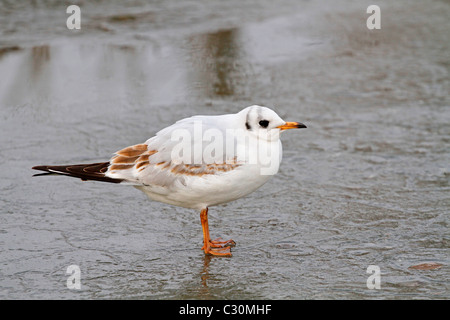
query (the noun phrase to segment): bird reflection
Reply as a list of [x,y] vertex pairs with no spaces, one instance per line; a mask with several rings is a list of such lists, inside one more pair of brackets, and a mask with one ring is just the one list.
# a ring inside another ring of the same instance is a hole
[[239,58],[239,47],[237,39],[238,33],[238,29],[232,28],[204,34],[198,35],[191,38],[191,46],[195,71],[199,74],[200,86],[205,89],[208,96],[230,96],[235,94],[236,88],[235,84],[237,77],[235,76],[237,71],[236,65]]
[[50,59],[50,47],[47,45],[42,45],[40,46],[34,46],[32,49],[32,75],[35,79],[36,78],[40,75],[41,71],[44,66]]
[[208,294],[209,293],[208,288],[208,284],[207,282],[209,278],[209,267],[212,257],[213,256],[208,255],[204,255],[204,261],[202,271],[200,274],[201,278],[201,282],[204,290],[205,288],[206,290],[204,293]]

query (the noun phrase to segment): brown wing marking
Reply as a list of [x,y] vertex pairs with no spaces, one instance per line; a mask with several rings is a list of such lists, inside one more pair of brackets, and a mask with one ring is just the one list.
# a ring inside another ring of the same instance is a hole
[[149,162],[149,157],[157,152],[156,150],[148,150],[148,144],[138,144],[123,149],[116,152],[116,154],[111,160],[111,164],[112,164],[109,168],[110,171],[128,170],[134,167],[140,171],[144,169],[148,166]]
[[144,153],[137,159],[135,163],[136,169],[139,169],[139,172],[145,169],[149,164],[149,157],[158,152],[155,150],[148,150],[148,151]]
[[170,168],[170,172],[177,175],[179,174],[193,176],[200,176],[220,173],[221,172],[227,172],[233,170],[241,165],[236,160],[232,163],[227,163],[215,164],[217,163],[209,164],[198,164],[200,165],[192,164],[178,164],[174,165],[170,162],[161,162],[156,164],[162,170]]
[[[149,146],[146,144],[139,144],[122,149],[116,152],[116,155],[111,160],[111,164],[108,170],[111,172],[115,172],[135,168],[140,172],[142,171],[150,165],[149,157],[158,152],[155,150],[149,150]],[[191,164],[174,164],[170,161],[163,161],[155,164],[160,170],[164,170],[168,169],[172,173],[177,175],[181,174],[193,176],[201,176],[205,175],[231,171],[240,166],[236,159],[231,163],[215,164],[217,163],[209,164],[203,164],[199,165]]]
[[194,165],[180,164],[173,167],[170,171],[176,174],[182,174],[194,176],[200,176],[220,173],[221,172],[227,172],[235,169],[241,165],[237,164],[228,164],[216,164],[198,165]]
[[116,154],[121,156],[128,157],[132,157],[139,156],[143,153],[148,150],[148,145],[146,144],[138,144],[136,145],[130,146],[121,150],[117,151]]
[[135,162],[139,157],[140,156],[129,157],[117,155],[111,159],[111,163],[114,164],[125,164],[125,165],[129,164],[133,165]]

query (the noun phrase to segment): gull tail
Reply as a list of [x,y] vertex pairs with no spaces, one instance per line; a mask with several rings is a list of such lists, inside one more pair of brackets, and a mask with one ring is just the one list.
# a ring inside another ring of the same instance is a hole
[[33,176],[52,175],[64,175],[72,177],[79,178],[84,181],[91,180],[107,182],[114,183],[119,183],[123,181],[122,179],[117,179],[105,176],[105,174],[108,170],[109,162],[104,162],[100,163],[83,164],[69,165],[58,165],[60,166],[48,165],[35,166],[31,169],[45,171],[45,173],[36,174]]

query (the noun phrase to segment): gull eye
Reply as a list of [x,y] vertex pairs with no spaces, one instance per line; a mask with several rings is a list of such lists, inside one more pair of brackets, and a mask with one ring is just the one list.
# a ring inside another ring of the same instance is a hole
[[269,121],[265,120],[261,120],[260,122],[259,120],[259,125],[264,128],[267,128],[269,124]]

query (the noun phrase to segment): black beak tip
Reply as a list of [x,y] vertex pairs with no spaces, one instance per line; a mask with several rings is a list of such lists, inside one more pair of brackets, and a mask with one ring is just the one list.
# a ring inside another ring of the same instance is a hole
[[302,123],[298,123],[297,128],[307,128],[307,126],[306,125]]

